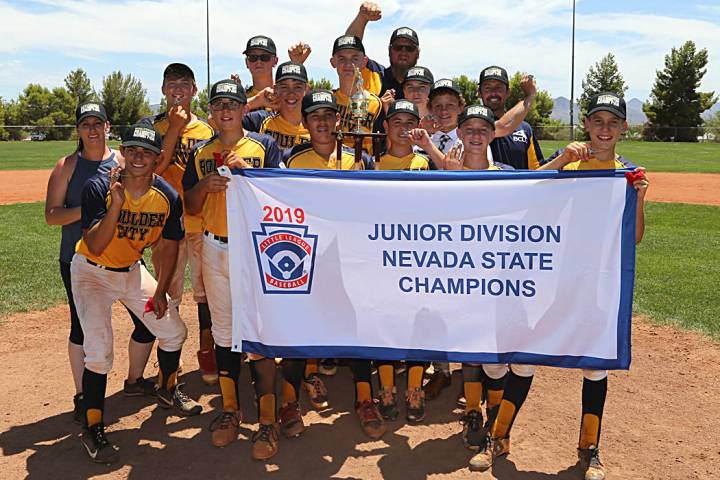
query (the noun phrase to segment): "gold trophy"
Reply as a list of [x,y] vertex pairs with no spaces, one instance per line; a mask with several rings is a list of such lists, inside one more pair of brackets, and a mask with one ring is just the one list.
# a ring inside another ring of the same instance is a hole
[[355,74],[354,93],[350,92],[350,103],[346,116],[349,112],[354,128],[350,131],[342,131],[342,121],[340,124],[340,129],[337,133],[337,152],[336,169],[342,169],[342,148],[344,137],[347,136],[354,137],[355,160],[357,164],[361,159],[363,140],[367,137],[371,137],[373,141],[373,151],[375,155],[376,162],[379,161],[381,141],[386,135],[383,133],[368,133],[363,131],[362,126],[362,122],[367,118],[369,109],[370,97],[365,90],[361,72],[359,68],[355,67]]

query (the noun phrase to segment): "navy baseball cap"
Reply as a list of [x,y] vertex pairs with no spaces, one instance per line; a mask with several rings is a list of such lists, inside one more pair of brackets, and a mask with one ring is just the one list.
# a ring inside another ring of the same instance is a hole
[[503,83],[507,86],[509,86],[509,80],[507,72],[504,68],[497,66],[491,66],[482,70],[480,74],[479,84],[481,84],[487,80],[497,80]]
[[194,73],[188,65],[181,63],[176,62],[168,65],[165,69],[163,73],[163,80],[169,77],[176,78],[190,78],[194,83],[195,81]]
[[349,49],[358,50],[365,54],[365,49],[361,40],[361,39],[355,36],[345,35],[339,37],[334,41],[332,53],[334,56],[339,50]]
[[338,108],[335,97],[331,91],[327,90],[315,90],[308,93],[302,98],[302,111],[303,115],[306,115],[321,108],[328,108],[336,112],[338,111]]
[[626,119],[626,103],[622,97],[612,92],[600,92],[592,97],[589,102],[587,116],[589,116],[599,111],[607,111],[624,120]]
[[257,49],[265,51],[273,55],[277,55],[276,45],[270,37],[259,35],[250,38],[247,43],[246,48],[243,52],[243,54],[247,54],[248,51],[252,49]]
[[408,27],[400,27],[393,31],[390,40],[391,45],[399,38],[404,38],[410,40],[414,45],[419,46],[419,41],[417,33],[412,29]]
[[434,79],[433,75],[430,70],[424,67],[419,66],[415,66],[408,70],[402,83],[409,81],[417,81],[430,84],[432,85],[434,83]]
[[82,120],[88,117],[93,116],[98,118],[104,122],[108,122],[108,119],[105,108],[101,103],[95,102],[83,102],[77,106],[75,114],[76,118],[76,125],[80,124]]
[[213,84],[210,90],[209,103],[213,102],[217,99],[225,98],[230,99],[242,104],[247,104],[247,98],[245,90],[240,83],[230,79],[224,79]]
[[162,145],[162,135],[154,128],[146,124],[136,124],[131,126],[120,145],[122,147],[138,146],[150,150],[157,154],[160,154]]
[[386,115],[386,119],[389,119],[396,114],[405,113],[409,114],[420,120],[420,115],[418,107],[413,103],[407,100],[401,99],[391,104]]
[[495,123],[496,119],[494,113],[488,108],[484,106],[480,105],[473,105],[465,108],[458,118],[458,127],[462,125],[466,121],[473,118],[478,118],[487,121],[491,126],[494,131],[495,127]]
[[275,80],[276,83],[286,79],[293,79],[308,83],[308,77],[304,65],[290,61],[289,62],[285,62],[279,65],[276,71]]
[[429,95],[431,97],[439,93],[443,90],[450,90],[458,95],[462,96],[459,86],[455,80],[447,79],[440,79],[434,83],[433,87]]

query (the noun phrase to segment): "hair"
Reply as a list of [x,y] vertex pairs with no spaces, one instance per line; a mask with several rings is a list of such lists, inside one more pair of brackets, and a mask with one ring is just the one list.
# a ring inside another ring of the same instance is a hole
[[74,153],[79,154],[81,153],[84,148],[83,140],[80,138],[78,138],[78,140],[76,148]]
[[176,63],[168,66],[165,70],[163,76],[163,86],[166,80],[170,80],[187,79],[191,80],[192,84],[195,85],[196,83],[195,79],[194,74],[190,68],[185,65]]

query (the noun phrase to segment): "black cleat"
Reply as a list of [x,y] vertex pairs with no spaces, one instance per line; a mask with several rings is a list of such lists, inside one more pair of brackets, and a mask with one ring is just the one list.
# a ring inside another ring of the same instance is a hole
[[104,425],[102,422],[89,427],[82,435],[82,442],[91,460],[96,463],[106,464],[115,462],[118,458],[118,447],[110,443],[105,434]]

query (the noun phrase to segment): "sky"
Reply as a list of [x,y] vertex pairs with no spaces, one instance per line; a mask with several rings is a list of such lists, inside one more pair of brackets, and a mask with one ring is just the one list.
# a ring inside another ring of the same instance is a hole
[[[0,1],[0,18],[4,18],[0,46],[0,97],[14,99],[28,83],[38,83],[50,88],[63,85],[63,79],[72,69],[83,68],[99,91],[103,77],[115,70],[133,74],[144,83],[151,103],[159,103],[163,69],[169,62],[180,61],[192,66],[199,84],[207,83],[205,1],[199,0],[57,0]],[[419,33],[421,51],[419,64],[431,69],[436,79],[464,74],[476,78],[484,66],[501,65],[510,72],[521,71],[534,74],[540,89],[548,90],[553,97],[570,95],[572,0],[447,0],[381,1],[382,20],[368,24],[364,41],[368,57],[387,65],[387,43],[394,27],[410,26]],[[685,1],[655,0],[578,0],[576,5],[575,96],[581,94],[581,82],[590,67],[611,51],[629,88],[626,97],[648,98],[657,70],[663,68],[665,55],[688,40],[709,51],[709,65],[701,89],[720,92],[720,3],[716,0]],[[209,0],[211,82],[226,78],[232,73],[239,73],[244,85],[251,81],[242,53],[249,37],[260,33],[274,38],[281,62],[287,59],[287,46],[302,39],[313,48],[306,65],[311,78],[327,78],[337,84],[337,78],[329,63],[333,39],[342,34],[359,9],[360,1],[321,0],[317,1],[277,0],[250,3],[227,0]]]

